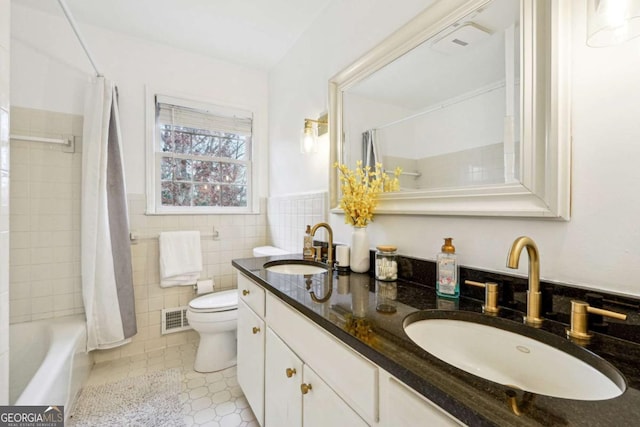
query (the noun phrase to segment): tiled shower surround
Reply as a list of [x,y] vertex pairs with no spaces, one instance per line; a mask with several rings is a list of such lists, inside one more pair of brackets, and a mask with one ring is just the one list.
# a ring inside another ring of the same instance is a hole
[[[400,166],[404,172],[413,173],[415,175],[400,175],[400,181],[401,189],[423,189],[446,188],[479,185],[488,185],[502,183],[509,179],[505,174],[505,158],[504,147],[502,143],[498,143],[451,153],[432,156],[419,159],[411,159],[388,156],[384,156],[383,164],[388,165]],[[519,175],[519,162],[514,162],[514,168],[511,174],[511,179],[517,179]],[[518,144],[516,143],[514,158],[518,158]]]
[[76,136],[75,151],[58,144],[31,142],[15,139],[11,141],[10,237],[11,241],[10,272],[10,323],[58,317],[83,312],[80,275],[80,200],[82,155],[80,142],[83,120],[81,116],[31,109],[11,107],[11,135],[57,138]]

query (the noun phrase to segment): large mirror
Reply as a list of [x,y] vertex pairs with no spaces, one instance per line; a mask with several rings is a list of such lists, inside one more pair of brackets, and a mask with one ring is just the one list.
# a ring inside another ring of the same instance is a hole
[[[337,161],[353,168],[358,160],[371,165],[379,161],[390,172],[401,166],[400,191],[382,195],[377,213],[512,216],[570,219],[570,128],[568,86],[568,2],[561,0],[439,0],[371,51],[330,80],[330,122],[332,145],[332,164]],[[331,171],[331,205],[336,207],[340,198],[336,170]]]

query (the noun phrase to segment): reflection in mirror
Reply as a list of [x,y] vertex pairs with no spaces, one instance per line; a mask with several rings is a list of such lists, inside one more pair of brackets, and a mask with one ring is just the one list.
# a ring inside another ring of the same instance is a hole
[[[569,78],[570,2],[560,0],[439,0],[329,81],[330,104],[331,164],[338,162],[353,168],[358,160],[370,165],[379,161],[388,172],[400,166],[402,191],[381,195],[377,213],[507,216],[570,219],[570,115]],[[338,207],[340,197],[337,172],[331,171],[331,207]]]
[[344,91],[343,98],[345,142],[350,149],[342,161],[353,166],[358,159],[373,167],[375,162],[381,162],[387,170],[393,170],[398,166],[402,168],[401,190],[406,191],[439,188],[451,188],[519,182],[520,109],[519,104],[520,47],[519,2],[511,0],[494,0],[451,24],[406,54]]

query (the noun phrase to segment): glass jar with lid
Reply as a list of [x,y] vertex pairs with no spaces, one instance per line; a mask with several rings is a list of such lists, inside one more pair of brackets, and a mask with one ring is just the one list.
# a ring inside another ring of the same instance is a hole
[[375,257],[375,275],[376,279],[384,281],[393,281],[397,280],[398,267],[397,262],[397,247],[389,245],[380,245],[375,248],[377,249]]

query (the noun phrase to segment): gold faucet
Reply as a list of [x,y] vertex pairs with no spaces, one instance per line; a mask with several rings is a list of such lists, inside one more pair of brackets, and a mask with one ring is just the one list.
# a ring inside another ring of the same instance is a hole
[[541,298],[539,272],[539,256],[538,249],[534,241],[530,238],[525,236],[521,236],[514,241],[510,249],[507,260],[507,267],[514,269],[518,269],[520,254],[525,247],[528,253],[529,261],[527,301],[527,313],[524,320],[526,324],[537,328],[541,327],[543,319],[540,317],[541,305]]
[[312,237],[315,236],[317,229],[322,227],[326,229],[328,234],[328,243],[327,260],[327,264],[331,270],[333,266],[333,233],[332,229],[329,224],[325,222],[320,222],[322,223],[315,224],[311,229],[310,233]]

